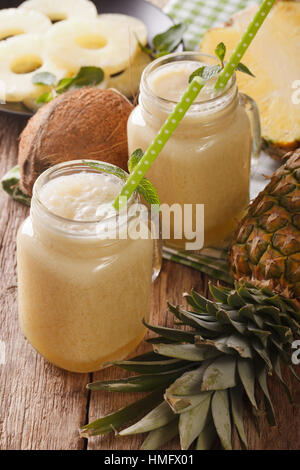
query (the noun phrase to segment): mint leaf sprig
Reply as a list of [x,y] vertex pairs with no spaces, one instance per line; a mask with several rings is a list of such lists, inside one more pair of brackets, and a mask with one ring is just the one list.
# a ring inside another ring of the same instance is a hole
[[10,170],[5,174],[1,180],[2,189],[13,199],[22,204],[28,206],[30,206],[31,201],[31,197],[25,194],[21,191],[19,187],[20,179],[20,170],[18,165]]
[[[135,190],[143,197],[146,202],[150,205],[160,206],[160,200],[156,189],[153,185],[148,179],[144,177],[139,184]],[[119,178],[124,181],[126,181],[129,175],[122,169],[116,166],[107,164],[100,162],[94,162],[82,161],[89,167],[102,172],[113,175]],[[135,168],[144,155],[143,151],[140,149],[136,149],[131,155],[128,162],[128,167],[129,173],[132,173]]]
[[[224,69],[226,52],[226,45],[222,42],[216,46],[215,53],[216,57],[220,60],[220,64],[214,65],[203,66],[197,69],[190,75],[189,80],[189,84],[197,75],[205,80],[207,80],[220,73]],[[244,63],[239,63],[236,70],[249,75],[255,78],[255,76]]]
[[147,54],[152,58],[150,59],[155,59],[162,56],[173,52],[179,45],[183,41],[183,36],[188,26],[184,23],[178,23],[171,27],[163,33],[158,34],[154,37],[152,42],[153,46],[152,48],[143,46],[137,38],[138,43],[142,51]]
[[102,69],[98,67],[90,66],[81,67],[78,73],[74,77],[70,78],[64,78],[58,81],[56,76],[49,72],[43,72],[35,74],[32,79],[33,84],[51,87],[50,91],[44,93],[37,98],[36,102],[40,104],[41,103],[47,103],[53,100],[57,96],[71,89],[73,89],[90,86],[96,86],[104,80],[104,73]]

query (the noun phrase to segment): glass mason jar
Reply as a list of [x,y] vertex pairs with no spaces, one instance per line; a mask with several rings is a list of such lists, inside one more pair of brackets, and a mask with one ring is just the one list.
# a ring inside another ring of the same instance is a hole
[[[209,246],[221,244],[233,231],[238,221],[242,216],[249,203],[249,191],[251,156],[258,158],[261,141],[259,112],[255,102],[247,96],[238,93],[235,74],[226,89],[220,96],[201,100],[198,97],[150,169],[147,175],[158,191],[162,203],[172,206],[173,204],[192,205],[193,223],[195,222],[197,204],[204,204],[204,245]],[[139,104],[133,111],[128,122],[129,152],[139,148],[145,151],[156,135],[164,122],[177,104],[182,91],[179,90],[180,81],[184,91],[187,85],[190,73],[202,64],[215,65],[217,58],[196,52],[181,52],[162,57],[151,63],[144,71],[141,82]],[[184,236],[184,228],[178,232],[183,232],[183,237],[177,236],[171,221],[171,237],[165,242],[178,248],[185,248],[190,236]],[[166,79],[161,87],[152,84],[167,72]]]
[[[100,220],[84,221],[70,220],[54,214],[40,200],[41,189],[49,182],[60,176],[77,174],[81,172],[98,173],[94,170],[77,161],[57,165],[49,169],[39,177],[34,186],[30,215],[19,229],[17,240],[19,318],[22,331],[34,348],[49,361],[64,369],[75,372],[89,372],[99,370],[108,361],[122,359],[135,349],[145,335],[145,329],[141,319],[148,319],[150,311],[151,282],[158,276],[161,265],[159,242],[148,237],[128,237],[141,224],[140,213],[130,214],[130,208],[139,201],[138,194],[134,194],[128,204],[128,218],[121,214]],[[138,205],[144,212],[144,233],[149,231],[148,218],[148,209],[144,206]],[[120,236],[108,238],[108,232],[110,227],[116,227]]]

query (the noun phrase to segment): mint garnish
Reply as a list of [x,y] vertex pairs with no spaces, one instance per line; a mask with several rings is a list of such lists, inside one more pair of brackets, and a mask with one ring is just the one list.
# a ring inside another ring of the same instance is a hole
[[77,74],[73,77],[71,82],[67,86],[68,90],[70,88],[79,88],[89,86],[95,86],[102,82],[104,78],[104,73],[102,69],[98,67],[91,66],[82,67]]
[[141,181],[136,190],[145,200],[150,206],[160,206],[160,200],[156,189],[153,185],[148,179],[144,177]]
[[[144,177],[141,181],[136,190],[145,200],[150,206],[155,205],[160,206],[160,200],[157,191],[153,185],[148,179]],[[128,176],[126,172],[122,169],[113,165],[102,163],[84,161],[84,164],[96,170],[109,174],[113,175],[125,181]],[[128,162],[128,167],[129,173],[132,173],[136,166],[142,158],[144,154],[141,149],[136,149],[131,155]]]
[[42,72],[35,74],[32,79],[33,84],[40,85],[54,86],[57,80],[57,79],[55,75],[49,72]]
[[73,88],[75,89],[78,88],[91,86],[95,86],[102,82],[104,78],[104,73],[102,69],[98,67],[89,66],[87,67],[81,67],[78,73],[74,77],[70,78],[64,78],[57,82],[57,78],[54,74],[47,72],[38,73],[33,76],[32,82],[37,85],[51,86],[52,87],[51,91],[44,93],[37,98],[36,103],[48,103],[58,95],[63,93]]
[[[220,61],[222,65],[212,65],[202,66],[194,71],[189,78],[189,84],[197,76],[201,77],[205,82],[217,74],[219,74],[224,67],[224,62],[226,54],[226,45],[222,42],[217,45],[215,52],[216,56]],[[242,72],[251,76],[255,77],[253,73],[249,69],[247,66],[242,63],[239,63],[235,70]]]
[[156,35],[153,39],[153,45],[158,53],[169,53],[174,51],[178,46],[182,40],[184,32],[186,31],[187,27],[185,23],[178,23],[167,30],[163,33]]
[[53,100],[56,96],[53,92],[54,91],[49,91],[51,92],[46,92],[39,96],[36,100],[36,101],[38,104],[43,103],[48,103]]
[[131,155],[128,162],[128,169],[130,173],[131,173],[142,158],[144,154],[142,150],[140,149],[136,149]]
[[239,63],[236,70],[237,70],[244,73],[249,75],[255,78],[255,76],[249,69],[245,64],[241,63]]
[[119,179],[126,180],[127,178],[127,173],[122,169],[116,166],[110,164],[106,164],[101,162],[89,162],[84,160],[83,163],[91,168],[104,173],[110,174],[119,178]]
[[[141,195],[142,195],[145,200],[150,206],[155,205],[160,206],[160,201],[159,196],[156,189],[152,183],[148,179],[144,177],[141,181],[139,185],[137,186],[136,191]],[[128,164],[129,173],[132,173],[137,165],[144,155],[143,151],[140,149],[136,149],[131,155],[129,159]]]
[[153,39],[153,48],[143,46],[137,38],[138,43],[142,51],[147,54],[153,59],[157,58],[170,53],[174,51],[178,46],[183,39],[184,32],[186,31],[187,25],[184,23],[178,23],[168,29],[164,32],[156,35]]
[[27,206],[30,206],[30,202],[31,200],[30,196],[24,194],[19,188],[20,176],[20,171],[18,165],[13,168],[7,172],[1,180],[2,187],[4,191],[8,193],[13,199]]
[[216,65],[212,66],[203,66],[197,69],[190,75],[189,79],[189,83],[197,76],[201,77],[202,79],[206,81],[213,77],[213,76],[218,74],[222,69],[223,68],[219,65]]
[[223,69],[224,65],[224,61],[226,53],[226,47],[224,43],[222,42],[218,44],[215,50],[215,55],[218,57],[221,62],[222,66]]

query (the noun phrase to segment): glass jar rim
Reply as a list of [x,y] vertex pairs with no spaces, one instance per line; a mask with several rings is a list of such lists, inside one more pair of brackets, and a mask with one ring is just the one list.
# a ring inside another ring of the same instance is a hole
[[[195,61],[197,57],[199,62],[202,57],[214,61],[215,65],[218,63],[218,58],[212,55],[196,51],[184,51],[182,52],[177,52],[165,55],[153,61],[144,69],[141,80],[141,94],[145,93],[155,99],[160,104],[163,106],[170,105],[177,105],[179,100],[169,100],[157,95],[149,84],[148,79],[151,74],[160,67],[169,63],[183,61],[189,58]],[[221,101],[224,97],[232,93],[234,97],[237,86],[236,73],[234,73],[227,87],[217,96],[203,101],[193,103],[190,108],[190,110],[203,107],[211,106],[211,108],[215,108]]]
[[[85,227],[93,225],[93,224],[98,225],[102,223],[108,223],[118,218],[123,212],[113,214],[106,217],[105,216],[100,219],[84,220],[69,219],[54,213],[44,205],[39,196],[39,191],[47,182],[51,180],[51,176],[57,177],[67,174],[77,174],[83,171],[90,173],[102,173],[111,177],[116,178],[119,182],[123,181],[116,176],[101,171],[100,167],[98,171],[83,162],[101,164],[115,168],[120,168],[115,165],[109,163],[96,160],[87,160],[73,160],[57,164],[44,171],[36,180],[33,189],[32,206],[36,206],[44,214],[51,219],[66,226],[72,226],[77,225],[81,227]],[[135,191],[128,202],[128,207],[139,200],[138,194]],[[128,177],[130,175],[126,172],[125,172]]]

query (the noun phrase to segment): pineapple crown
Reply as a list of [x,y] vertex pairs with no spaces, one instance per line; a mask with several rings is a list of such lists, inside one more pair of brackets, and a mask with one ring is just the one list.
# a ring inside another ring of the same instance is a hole
[[224,449],[231,449],[233,425],[237,429],[242,447],[247,448],[247,441],[243,425],[243,394],[244,390],[255,417],[258,411],[255,390],[255,384],[262,390],[265,400],[265,409],[270,425],[275,425],[275,414],[267,384],[267,375],[275,374],[292,402],[291,393],[281,374],[280,361],[287,364],[296,376],[291,363],[290,344],[300,332],[300,314],[294,302],[278,295],[265,288],[257,288],[245,283],[235,285],[235,289],[210,285],[212,301],[193,291],[185,296],[190,309],[169,305],[169,310],[175,317],[177,325],[185,328],[169,328],[144,324],[159,336],[149,340],[155,350],[128,361],[113,362],[117,367],[138,374],[124,379],[89,384],[88,389],[121,392],[150,392],[147,396],[116,412],[81,428],[81,437],[88,437],[115,431],[135,420],[143,413],[148,413],[141,420],[119,432],[120,436],[149,432],[142,449],[157,449],[179,434],[182,449],[188,449],[195,440],[197,449],[210,449],[217,437]]

